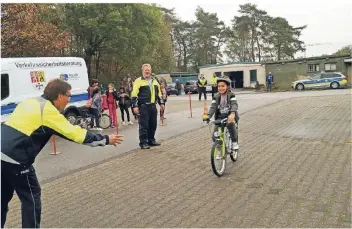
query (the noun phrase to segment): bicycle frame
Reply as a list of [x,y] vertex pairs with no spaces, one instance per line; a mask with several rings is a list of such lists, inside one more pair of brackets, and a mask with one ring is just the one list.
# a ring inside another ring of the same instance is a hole
[[226,156],[226,139],[224,137],[225,128],[227,127],[223,126],[225,127],[221,126],[224,124],[220,124],[220,126],[219,126],[217,131],[218,135],[219,136],[214,136],[215,141],[216,141],[220,142],[221,140],[221,153],[223,157]]

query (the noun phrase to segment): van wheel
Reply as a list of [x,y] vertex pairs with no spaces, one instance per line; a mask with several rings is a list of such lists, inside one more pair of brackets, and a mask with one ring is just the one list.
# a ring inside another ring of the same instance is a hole
[[77,118],[77,114],[73,112],[68,112],[65,116],[68,121],[73,125],[75,125]]

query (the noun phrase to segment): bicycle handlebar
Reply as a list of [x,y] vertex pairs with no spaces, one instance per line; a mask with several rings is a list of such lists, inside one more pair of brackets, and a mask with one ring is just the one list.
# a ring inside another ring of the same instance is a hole
[[225,124],[226,124],[228,120],[228,118],[223,118],[225,119],[211,120],[207,123],[212,124],[218,125]]

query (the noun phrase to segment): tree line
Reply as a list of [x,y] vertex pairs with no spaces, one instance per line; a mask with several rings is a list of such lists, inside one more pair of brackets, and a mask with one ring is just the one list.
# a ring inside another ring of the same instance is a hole
[[[230,61],[239,61],[241,62],[292,59],[297,52],[304,51],[304,42],[300,40],[301,32],[307,27],[306,25],[295,27],[291,25],[285,18],[279,17],[272,17],[265,11],[260,9],[254,4],[247,3],[240,6],[236,16],[233,17],[231,26],[226,26],[218,17],[216,13],[211,13],[205,12],[200,6],[196,10],[196,22],[190,22],[177,19],[172,10],[164,9],[172,25],[172,38],[176,55],[178,69],[186,70],[190,68],[197,68],[202,65],[211,64],[224,63],[224,53]],[[221,50],[222,46],[226,49],[222,52]]]
[[90,4],[2,4],[1,12],[2,22],[1,47],[2,57],[68,56],[78,56],[85,59],[90,77],[101,78],[111,81],[118,81],[127,74],[140,75],[140,66],[146,62],[152,64],[154,73],[178,71],[185,72],[189,71],[194,72],[198,71],[198,67],[203,65],[223,63],[227,61],[238,61],[242,62],[293,59],[296,53],[305,50],[304,42],[300,39],[302,32],[307,26],[292,26],[284,17],[272,17],[265,11],[250,3],[240,5],[240,9],[236,12],[231,25],[227,26],[218,17],[216,13],[205,12],[200,6],[195,11],[196,21],[184,21],[178,18],[173,9],[167,9],[154,4]]

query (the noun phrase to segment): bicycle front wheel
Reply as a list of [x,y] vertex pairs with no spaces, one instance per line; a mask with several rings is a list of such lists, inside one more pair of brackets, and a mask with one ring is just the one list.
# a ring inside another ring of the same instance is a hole
[[106,129],[110,127],[112,122],[110,116],[106,114],[102,114],[100,118],[99,117],[99,122],[100,126],[102,129]]
[[225,152],[222,148],[222,143],[217,141],[215,141],[212,147],[211,152],[211,163],[212,169],[215,175],[219,177],[223,175],[225,171],[226,167],[226,157],[227,159]]

